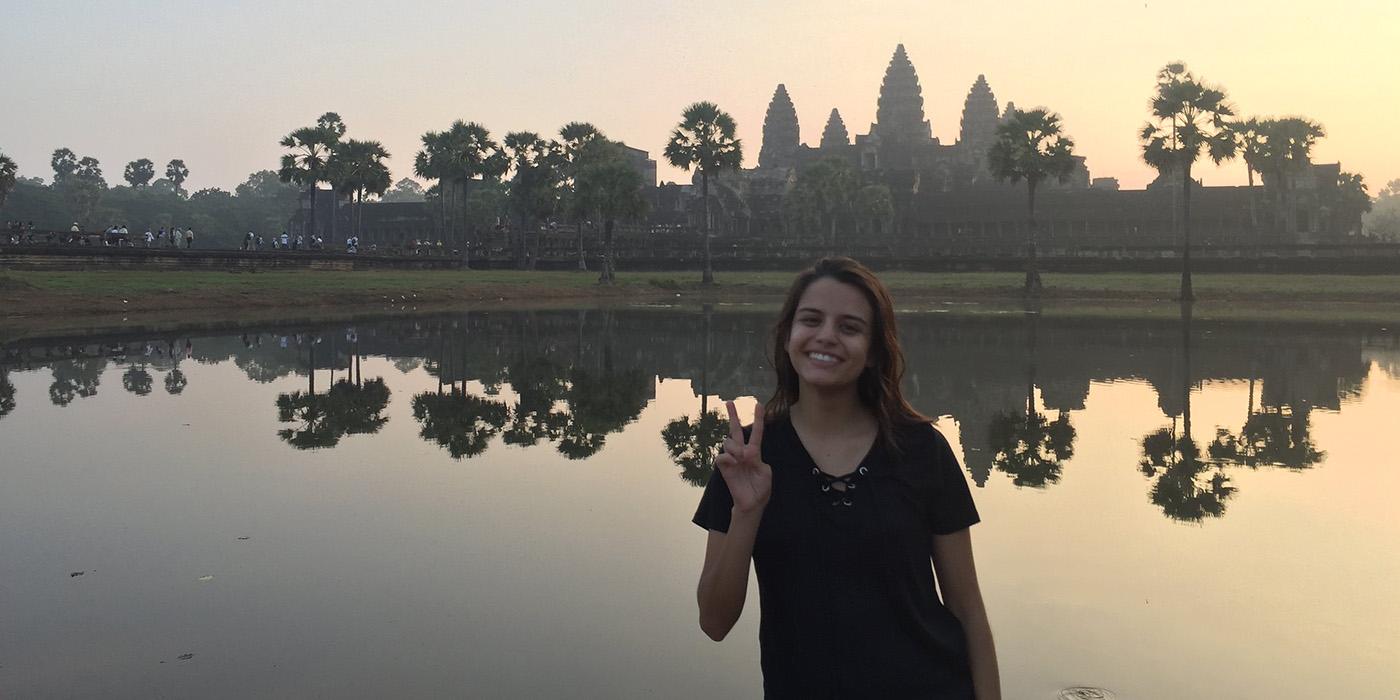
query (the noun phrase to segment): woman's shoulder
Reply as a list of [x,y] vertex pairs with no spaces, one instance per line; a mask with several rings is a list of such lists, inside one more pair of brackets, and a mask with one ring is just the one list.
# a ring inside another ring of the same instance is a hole
[[897,443],[902,447],[916,448],[936,445],[942,442],[946,442],[946,439],[931,422],[925,419],[911,419],[897,421],[894,426],[894,435]]

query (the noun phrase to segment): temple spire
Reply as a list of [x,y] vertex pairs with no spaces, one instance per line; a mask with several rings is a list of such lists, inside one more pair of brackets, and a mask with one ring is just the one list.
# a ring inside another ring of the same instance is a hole
[[837,108],[833,108],[824,129],[819,147],[823,150],[848,146],[850,142],[848,132],[843,120]]
[[931,126],[924,116],[921,88],[914,68],[907,55],[903,45],[899,43],[890,61],[883,80],[877,107],[877,120],[871,132],[886,140],[914,141],[932,139]]
[[997,100],[984,76],[979,74],[967,96],[962,114],[959,144],[971,152],[985,153],[995,139],[999,115]]
[[796,155],[800,145],[800,135],[798,121],[794,106],[783,84],[779,84],[768,107],[763,127],[762,140],[758,162],[759,168],[790,168],[796,165]]

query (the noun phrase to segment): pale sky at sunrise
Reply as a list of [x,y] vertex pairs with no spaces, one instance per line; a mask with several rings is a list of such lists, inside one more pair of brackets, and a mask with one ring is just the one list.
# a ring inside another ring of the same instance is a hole
[[[959,2],[748,1],[402,2],[91,2],[0,0],[0,150],[18,162],[21,176],[50,178],[49,154],[61,145],[101,160],[108,182],[117,185],[128,160],[183,158],[192,172],[187,188],[233,188],[255,170],[277,168],[278,138],[329,110],[340,113],[354,138],[380,140],[391,153],[394,178],[410,175],[420,135],[460,119],[482,122],[498,137],[513,129],[553,134],[569,120],[591,121],[611,137],[650,151],[656,159],[684,106],[712,99],[737,119],[748,168],[757,162],[764,111],[776,85],[785,82],[797,108],[804,142],[815,145],[831,108],[839,108],[852,135],[868,131],[885,67],[896,44],[904,43],[919,76],[935,137],[954,143],[963,102],[978,73],[985,74],[1000,103],[1057,110],[1095,177],[1118,177],[1125,188],[1141,187],[1154,175],[1138,158],[1137,136],[1157,69],[1175,58],[1227,92],[1241,115],[1303,115],[1322,123],[1328,131],[1314,157],[1364,175],[1373,193],[1400,174],[1400,142],[1392,131],[1400,105],[1400,4],[1392,0],[1339,0],[1326,4],[1278,0],[1118,0]],[[1238,162],[1198,171],[1207,184],[1243,184],[1244,166]],[[689,179],[662,161],[661,179]],[[1207,26],[1199,29],[1170,25],[1182,16]]]

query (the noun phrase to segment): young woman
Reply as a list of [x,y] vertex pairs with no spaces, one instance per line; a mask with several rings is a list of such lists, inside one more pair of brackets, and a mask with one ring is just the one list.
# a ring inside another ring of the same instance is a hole
[[732,403],[727,403],[731,428],[693,521],[710,532],[697,594],[702,629],[717,642],[728,634],[744,609],[751,560],[760,593],[760,648],[766,698],[1001,698],[995,650],[974,567],[969,527],[979,520],[959,464],[943,436],[901,397],[900,382],[904,368],[889,291],[868,269],[850,258],[827,258],[800,274],[790,289],[773,336],[777,389],[766,405],[757,405],[751,430],[742,429]]

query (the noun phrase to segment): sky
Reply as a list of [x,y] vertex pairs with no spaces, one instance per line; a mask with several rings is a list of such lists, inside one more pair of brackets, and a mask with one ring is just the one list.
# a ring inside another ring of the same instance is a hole
[[[180,157],[192,171],[186,188],[233,188],[253,171],[277,168],[280,137],[330,111],[340,113],[352,138],[380,140],[390,152],[394,179],[409,175],[423,132],[444,129],[455,119],[482,122],[498,137],[519,129],[554,135],[567,121],[589,121],[613,138],[652,152],[662,180],[689,180],[660,153],[686,105],[708,99],[735,116],[748,168],[757,163],[764,112],[777,84],[785,83],[797,109],[803,142],[816,146],[830,109],[838,107],[851,134],[868,133],[885,68],[896,45],[903,42],[922,84],[926,116],[942,143],[956,142],[963,103],[976,76],[985,74],[1000,104],[1056,110],[1094,177],[1117,177],[1124,188],[1141,188],[1155,175],[1140,160],[1136,134],[1145,121],[1155,73],[1164,63],[1182,59],[1198,76],[1223,88],[1242,116],[1302,115],[1322,123],[1328,132],[1313,157],[1364,175],[1373,193],[1400,176],[1400,141],[1392,127],[1400,105],[1400,8],[1395,0],[1338,0],[1326,4],[1268,0],[1099,0],[952,2],[582,0],[571,2],[281,2],[0,0],[0,151],[17,161],[21,176],[51,178],[50,153],[60,146],[101,160],[108,183],[119,184],[125,163],[145,156],[159,165]],[[1197,167],[1206,185],[1244,184],[1243,164]]]

